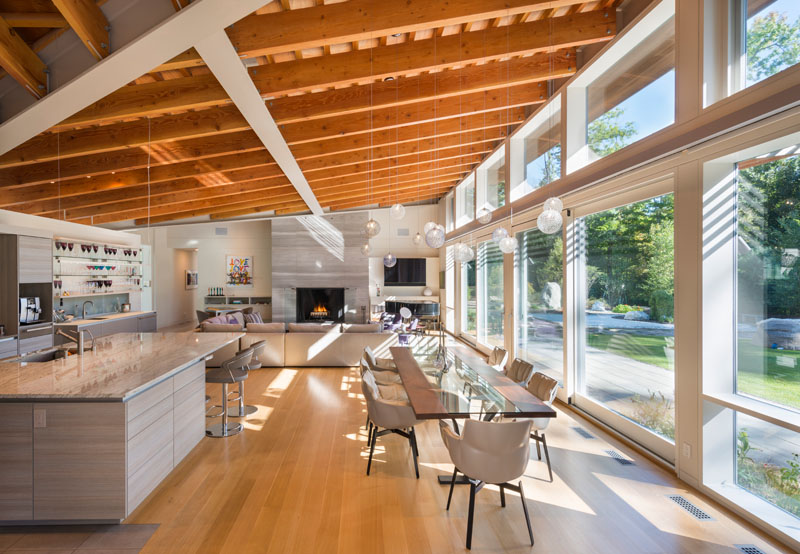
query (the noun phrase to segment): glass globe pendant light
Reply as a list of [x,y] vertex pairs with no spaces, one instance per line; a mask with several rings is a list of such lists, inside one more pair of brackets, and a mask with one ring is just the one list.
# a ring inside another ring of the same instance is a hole
[[499,243],[504,238],[508,237],[508,232],[505,228],[501,227],[494,230],[492,234],[492,239],[495,243]]
[[360,247],[361,254],[364,256],[368,256],[371,252],[371,247],[369,243],[367,242]]
[[368,238],[372,238],[376,236],[380,233],[381,229],[380,225],[377,221],[371,218],[365,223],[363,230],[363,234]]
[[492,212],[485,208],[481,208],[477,215],[477,220],[482,224],[488,224],[492,219]]
[[395,266],[397,262],[397,259],[395,255],[390,252],[385,255],[383,259],[383,263],[385,267],[390,268]]
[[425,241],[427,245],[431,248],[440,248],[444,244],[445,240],[445,233],[443,227],[435,224],[430,230],[426,232],[425,237]]
[[507,236],[501,240],[498,245],[501,251],[506,254],[510,254],[515,252],[518,245],[518,242],[516,238],[512,236]]
[[437,227],[439,225],[435,222],[433,221],[429,221],[424,225],[423,230],[423,235],[427,235],[429,231]]
[[552,210],[560,213],[563,209],[563,203],[559,198],[555,197],[550,197],[544,202],[543,206],[543,210],[547,211],[548,210]]
[[419,246],[424,240],[424,239],[423,235],[419,232],[417,232],[412,239],[413,244],[417,246]]
[[464,243],[458,243],[455,247],[455,259],[460,263],[466,263],[474,259],[474,250],[468,245]]
[[551,197],[545,201],[543,211],[537,219],[537,226],[540,231],[546,234],[553,234],[558,232],[562,226],[562,219],[561,210],[564,208],[562,202],[557,197]]
[[393,219],[397,220],[401,220],[404,218],[406,211],[405,207],[400,203],[395,203],[390,209],[390,214]]

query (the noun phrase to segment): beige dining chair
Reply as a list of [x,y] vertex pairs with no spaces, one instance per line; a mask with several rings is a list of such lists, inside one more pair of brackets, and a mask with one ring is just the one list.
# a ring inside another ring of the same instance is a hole
[[509,367],[504,369],[504,374],[512,380],[523,387],[527,387],[534,371],[533,365],[519,358],[515,358]]
[[391,371],[396,372],[397,370],[395,362],[390,358],[381,358],[377,357],[371,348],[368,345],[364,350],[364,358],[366,359],[369,366],[373,371]]
[[372,372],[368,370],[362,375],[362,390],[366,400],[369,420],[372,424],[369,434],[370,451],[366,473],[370,474],[371,465],[377,438],[391,433],[400,435],[408,439],[412,452],[416,477],[419,478],[418,457],[418,448],[414,426],[420,423],[416,418],[413,410],[407,400],[384,398]]
[[447,511],[449,509],[457,476],[460,471],[469,479],[470,491],[466,543],[466,548],[471,549],[475,501],[475,496],[485,483],[498,485],[500,489],[501,506],[505,508],[505,489],[519,492],[522,503],[532,547],[535,543],[521,479],[516,485],[509,483],[518,479],[525,473],[530,453],[529,438],[531,426],[530,420],[498,423],[466,419],[461,434],[457,434],[446,420],[440,420],[440,428],[441,436],[455,466],[447,503]]
[[[551,407],[556,396],[558,388],[558,381],[540,372],[537,372],[533,374],[527,389],[530,393],[535,396],[545,404]],[[553,482],[553,477],[548,449],[544,432],[552,418],[534,418],[530,420],[531,422],[533,431],[530,436],[536,443],[537,455],[539,460],[541,460],[541,455],[540,442],[543,449],[548,469],[550,481]]]
[[[374,371],[370,370],[369,366],[365,358],[360,359],[360,372],[362,379],[362,393],[364,392],[363,385],[363,377],[365,372],[371,371],[379,390],[380,397],[391,400],[400,400],[407,401],[408,397],[399,375],[390,371]],[[371,431],[372,425],[369,418],[369,413],[364,426]]]
[[508,352],[504,349],[500,347],[495,347],[487,359],[487,364],[493,367],[498,370],[505,371],[505,365],[508,359]]

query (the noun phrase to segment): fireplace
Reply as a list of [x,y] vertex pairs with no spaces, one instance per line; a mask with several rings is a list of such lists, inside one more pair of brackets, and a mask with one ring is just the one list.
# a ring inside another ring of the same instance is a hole
[[297,288],[296,303],[296,322],[344,322],[344,288]]

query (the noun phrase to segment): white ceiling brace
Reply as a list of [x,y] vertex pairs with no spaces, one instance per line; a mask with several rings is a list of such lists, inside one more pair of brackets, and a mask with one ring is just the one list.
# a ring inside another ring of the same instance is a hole
[[231,25],[263,6],[266,0],[238,0],[234,2],[221,0],[196,0],[171,17],[39,100],[29,107],[0,125],[0,155],[5,153],[40,133],[50,128],[193,46],[199,37],[208,37],[219,33],[224,35],[224,28]]
[[195,45],[197,51],[271,155],[305,202],[313,214],[321,216],[324,212],[282,135],[247,71],[225,32],[220,30]]

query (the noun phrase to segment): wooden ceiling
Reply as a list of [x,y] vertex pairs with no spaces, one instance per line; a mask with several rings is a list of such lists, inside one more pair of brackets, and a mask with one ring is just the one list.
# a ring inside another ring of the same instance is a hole
[[[408,0],[400,3],[381,0],[274,0],[226,31],[322,207],[333,211],[400,202],[434,201],[444,195],[513,131],[554,90],[549,84],[576,72],[576,48],[610,40],[616,34],[615,9],[620,0],[459,0]],[[137,226],[203,216],[220,219],[273,211],[277,214],[306,213],[307,206],[198,55],[192,48],[0,157],[0,208],[94,225],[134,220]],[[72,28],[98,59],[108,54],[102,13],[92,0],[0,0],[0,65],[33,95],[46,93],[37,80],[43,65],[36,52],[57,34]],[[164,0],[179,9],[187,0]]]

